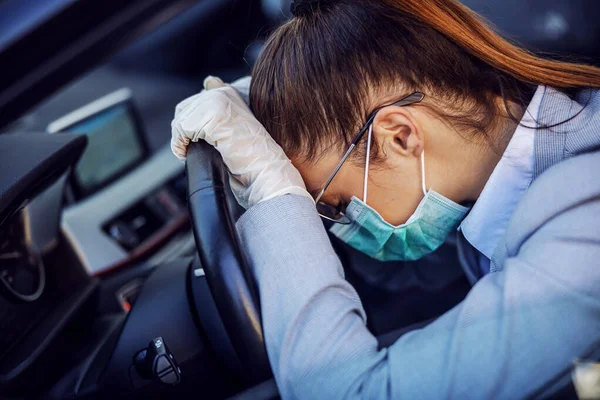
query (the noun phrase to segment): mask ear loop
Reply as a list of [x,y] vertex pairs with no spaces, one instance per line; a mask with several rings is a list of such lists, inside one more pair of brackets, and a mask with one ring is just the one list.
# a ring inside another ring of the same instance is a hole
[[370,159],[370,155],[372,138],[372,134],[373,124],[370,124],[367,139],[366,159],[365,168],[364,182],[363,197],[363,203],[367,204],[367,194],[368,178]]
[[[371,124],[369,128],[367,139],[367,143],[365,169],[364,179],[363,196],[363,203],[367,204],[368,180],[369,169],[370,159],[370,155],[372,139],[372,133],[373,125]],[[425,178],[425,162],[424,149],[421,154],[421,176],[422,190],[425,197],[427,194],[427,190]]]
[[421,163],[422,181],[422,187],[423,193],[426,197],[427,191],[425,180],[425,164],[424,155],[424,151],[423,149],[421,156]]

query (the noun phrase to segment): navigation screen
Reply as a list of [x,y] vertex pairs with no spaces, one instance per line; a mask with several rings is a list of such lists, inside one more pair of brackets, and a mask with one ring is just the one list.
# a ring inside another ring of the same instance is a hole
[[130,167],[142,160],[145,156],[145,149],[139,138],[134,116],[133,116],[127,103],[122,103],[68,127],[64,131],[88,135],[88,145],[86,150],[75,169],[75,176],[79,194],[83,196],[92,193],[126,171]]

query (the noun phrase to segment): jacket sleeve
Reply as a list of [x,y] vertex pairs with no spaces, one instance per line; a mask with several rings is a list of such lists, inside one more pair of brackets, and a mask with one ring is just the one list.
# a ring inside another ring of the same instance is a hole
[[389,349],[378,350],[377,340],[366,327],[365,313],[355,289],[343,279],[342,267],[311,201],[294,195],[288,195],[261,203],[244,214],[238,223],[240,239],[250,259],[259,287],[266,344],[269,358],[283,399],[329,398],[374,399],[397,398],[517,398],[531,396],[550,380],[569,372],[572,361],[583,354],[600,339],[600,225],[593,215],[600,216],[600,200],[587,202],[554,217],[538,229],[520,248],[517,254],[506,258],[500,271],[487,275],[476,284],[463,302],[425,328],[404,335]]

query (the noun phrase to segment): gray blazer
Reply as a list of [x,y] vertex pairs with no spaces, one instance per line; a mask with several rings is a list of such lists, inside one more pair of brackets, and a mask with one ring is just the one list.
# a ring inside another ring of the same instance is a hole
[[[594,91],[588,105],[577,118],[559,127],[538,130],[535,134],[535,180],[522,198],[492,259],[491,271],[476,282],[465,300],[425,328],[405,334],[390,348],[379,350],[376,338],[366,329],[366,317],[358,295],[343,278],[342,267],[311,201],[303,197],[289,195],[261,203],[243,215],[237,226],[242,245],[249,257],[259,286],[266,346],[280,392],[284,399],[343,398],[385,399],[390,398],[494,398],[509,399],[540,396],[553,391],[545,386],[554,380],[559,385],[568,379],[573,359],[589,357],[600,345],[600,95]],[[541,105],[540,122],[550,124],[562,121],[580,110],[588,99],[583,94],[575,101],[549,88]]]

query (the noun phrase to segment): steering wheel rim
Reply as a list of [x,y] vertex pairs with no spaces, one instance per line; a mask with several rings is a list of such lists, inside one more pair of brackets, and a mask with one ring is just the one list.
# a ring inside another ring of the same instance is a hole
[[201,264],[205,272],[207,282],[231,344],[244,373],[243,379],[252,385],[271,379],[272,375],[265,348],[258,294],[252,273],[247,263],[237,238],[235,222],[243,211],[234,198],[228,185],[227,171],[220,155],[215,149],[204,141],[189,144],[186,163],[188,186],[188,204],[196,246]]

